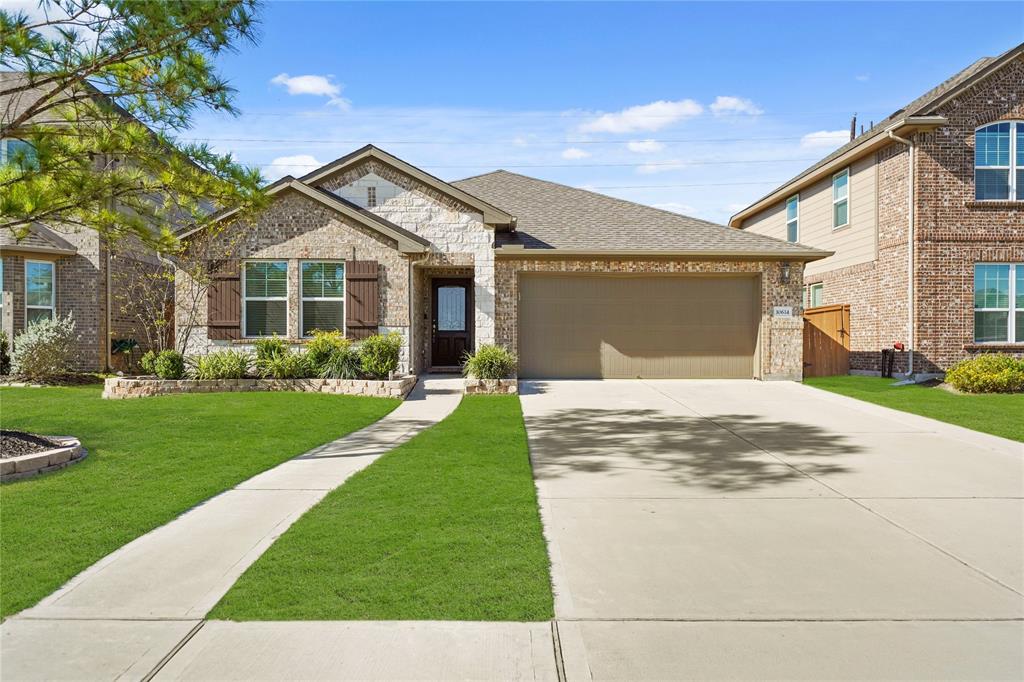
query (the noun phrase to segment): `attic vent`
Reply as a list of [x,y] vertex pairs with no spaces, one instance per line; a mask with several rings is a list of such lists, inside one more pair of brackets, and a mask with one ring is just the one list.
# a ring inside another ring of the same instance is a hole
[[371,208],[377,206],[376,186],[367,186],[367,207]]

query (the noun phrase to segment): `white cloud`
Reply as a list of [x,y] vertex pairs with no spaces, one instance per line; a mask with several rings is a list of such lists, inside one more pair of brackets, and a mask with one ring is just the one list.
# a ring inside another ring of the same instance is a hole
[[823,131],[810,132],[801,138],[800,145],[801,149],[810,150],[831,150],[837,148],[849,141],[849,131],[845,130]]
[[855,76],[855,80],[859,81],[860,82],[866,82],[870,80],[870,74],[859,74]]
[[290,76],[286,73],[281,73],[271,79],[270,83],[285,87],[289,95],[308,95],[328,97],[328,104],[345,109],[349,108],[351,102],[341,97],[342,86],[333,81],[333,76],[310,75]]
[[689,215],[697,211],[692,205],[678,202],[665,202],[663,203],[657,203],[653,204],[653,207],[672,212],[685,215]]
[[660,151],[664,149],[664,144],[652,139],[648,139],[646,140],[638,140],[628,142],[627,146],[630,151],[638,153],[652,153]]
[[324,162],[317,160],[314,156],[307,154],[300,154],[298,155],[278,157],[273,159],[269,165],[266,175],[272,179],[276,179],[285,175],[301,176],[309,173],[318,167],[324,165]]
[[647,163],[637,167],[636,172],[640,174],[648,175],[655,174],[682,169],[688,165],[683,161],[676,159]]
[[644,105],[633,106],[618,112],[604,114],[579,126],[580,133],[625,133],[637,131],[656,131],[682,120],[700,115],[703,111],[703,107],[691,98],[677,101],[659,101]]
[[574,147],[570,147],[561,152],[561,156],[563,159],[572,160],[584,159],[590,156],[591,154],[582,149]]
[[747,207],[748,204],[740,203],[730,203],[725,206],[725,210],[729,215],[733,215],[738,212]]
[[731,96],[718,96],[709,108],[715,116],[738,115],[744,115],[757,116],[763,113],[762,109],[748,99]]

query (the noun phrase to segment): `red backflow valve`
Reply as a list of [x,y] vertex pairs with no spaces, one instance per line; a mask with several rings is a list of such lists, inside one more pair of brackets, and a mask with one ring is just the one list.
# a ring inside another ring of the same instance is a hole
[[896,350],[900,351],[904,351],[905,349],[905,345],[901,342],[894,342],[893,347]]

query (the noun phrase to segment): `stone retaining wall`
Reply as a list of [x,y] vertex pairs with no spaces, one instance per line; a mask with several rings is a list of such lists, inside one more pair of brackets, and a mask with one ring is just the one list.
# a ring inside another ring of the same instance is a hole
[[299,379],[279,379],[167,380],[146,377],[128,378],[109,378],[105,380],[102,397],[108,399],[129,399],[172,394],[218,392],[283,391],[310,392],[378,397],[405,398],[415,385],[417,380],[416,376],[406,376],[393,380]]
[[482,379],[466,378],[464,385],[464,390],[465,394],[518,394],[518,383],[517,379]]
[[63,468],[84,458],[87,452],[76,438],[47,436],[47,438],[62,443],[62,447],[16,457],[0,459],[0,480],[7,481],[56,470]]

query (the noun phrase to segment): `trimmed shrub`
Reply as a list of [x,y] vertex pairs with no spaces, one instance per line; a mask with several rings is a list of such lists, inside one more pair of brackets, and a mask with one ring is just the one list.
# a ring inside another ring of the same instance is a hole
[[154,362],[154,371],[157,376],[162,379],[175,380],[183,378],[185,373],[185,362],[184,357],[179,351],[169,349],[160,352],[157,356]]
[[368,377],[376,379],[387,379],[391,373],[398,369],[402,337],[398,332],[392,332],[386,335],[378,334],[368,337],[360,343],[360,353],[362,370]]
[[57,317],[53,319],[37,321],[29,325],[26,330],[15,338],[11,370],[14,375],[28,379],[44,379],[69,373],[73,342],[76,337],[74,320],[70,314],[64,318]]
[[350,346],[337,348],[319,368],[319,377],[327,379],[359,379],[362,375],[362,368],[360,352],[357,348]]
[[280,379],[294,379],[311,377],[312,373],[307,355],[303,353],[295,353],[287,352],[282,355],[275,355],[266,360],[259,368],[260,374],[265,377]]
[[224,379],[239,379],[247,375],[252,364],[252,355],[246,352],[230,350],[225,350],[190,358],[191,371],[195,379],[203,380]]
[[11,364],[10,343],[6,332],[0,330],[0,375],[6,375],[10,374],[11,368]]
[[274,336],[257,339],[254,343],[256,363],[259,364],[267,361],[276,356],[280,356],[286,354],[289,350],[287,343],[282,339]]
[[503,379],[510,378],[515,373],[517,365],[516,357],[504,347],[491,344],[483,344],[473,354],[467,353],[465,357],[463,372],[465,376],[480,379]]
[[340,331],[326,331],[314,330],[313,336],[306,345],[306,353],[312,368],[318,373],[322,370],[329,359],[336,351],[347,349],[351,346],[351,341],[343,336]]
[[139,363],[142,370],[146,375],[153,375],[156,373],[155,366],[155,362],[158,354],[156,351],[151,349],[142,355]]
[[1024,359],[1018,359],[1005,354],[984,354],[974,358],[962,361],[946,372],[946,381],[958,390],[970,393],[1004,393],[1024,391]]

